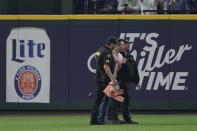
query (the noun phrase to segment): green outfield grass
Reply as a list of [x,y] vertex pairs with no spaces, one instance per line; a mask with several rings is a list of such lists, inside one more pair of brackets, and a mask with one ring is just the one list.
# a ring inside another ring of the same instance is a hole
[[124,125],[89,125],[89,116],[87,115],[84,115],[80,116],[36,116],[14,117],[0,117],[0,131],[197,131],[197,115],[133,115],[133,119],[140,122],[140,124],[138,125],[128,125],[130,124]]

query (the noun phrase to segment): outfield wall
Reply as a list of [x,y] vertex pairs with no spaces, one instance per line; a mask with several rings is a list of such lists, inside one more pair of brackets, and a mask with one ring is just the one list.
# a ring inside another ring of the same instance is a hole
[[131,104],[130,109],[143,110],[150,110],[155,109],[170,110],[174,109],[181,110],[197,110],[197,90],[195,82],[197,79],[196,59],[197,53],[196,39],[197,29],[197,15],[149,15],[145,16],[139,15],[43,15],[1,15],[0,18],[0,75],[0,109],[10,109],[65,110],[82,110],[91,109],[92,101],[93,97],[87,96],[95,86],[95,66],[94,55],[97,49],[102,45],[108,36],[113,35],[122,38],[128,37],[133,44],[131,51],[137,62],[141,80],[142,87],[142,91],[136,91],[134,83],[130,86]]

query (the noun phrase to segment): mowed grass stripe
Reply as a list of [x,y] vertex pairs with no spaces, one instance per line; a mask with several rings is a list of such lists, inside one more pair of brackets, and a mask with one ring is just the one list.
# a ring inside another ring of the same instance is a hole
[[140,124],[138,125],[96,125],[98,126],[89,125],[89,116],[86,116],[82,115],[84,116],[42,116],[10,117],[0,117],[0,131],[196,131],[197,129],[197,115],[133,115],[133,119],[140,122]]

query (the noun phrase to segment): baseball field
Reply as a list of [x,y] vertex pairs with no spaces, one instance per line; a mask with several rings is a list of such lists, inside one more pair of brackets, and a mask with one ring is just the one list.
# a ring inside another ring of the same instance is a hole
[[[9,115],[3,116],[0,117],[0,131],[197,131],[197,115],[188,114],[176,115],[153,115],[147,114],[149,115],[144,115],[137,114],[133,115],[133,120],[140,122],[140,124],[138,125],[125,124],[123,125],[89,125],[89,116],[88,114],[78,115],[45,115],[39,114],[41,115],[30,115],[24,116],[20,115],[16,116]],[[119,119],[122,119],[121,115]]]

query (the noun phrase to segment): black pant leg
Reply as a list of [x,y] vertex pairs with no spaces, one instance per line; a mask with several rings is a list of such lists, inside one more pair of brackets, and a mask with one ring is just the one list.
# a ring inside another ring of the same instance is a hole
[[125,90],[124,91],[124,94],[122,96],[125,98],[123,103],[122,104],[122,114],[125,121],[127,121],[131,120],[131,117],[129,111],[130,98],[129,95],[129,87],[130,83],[128,82],[120,82],[119,84],[121,89]]
[[102,101],[104,95],[103,91],[108,84],[109,83],[103,82],[97,82],[97,87],[95,91],[95,95],[93,107],[91,113],[91,120],[92,122],[96,122],[97,120],[98,115],[99,107]]

